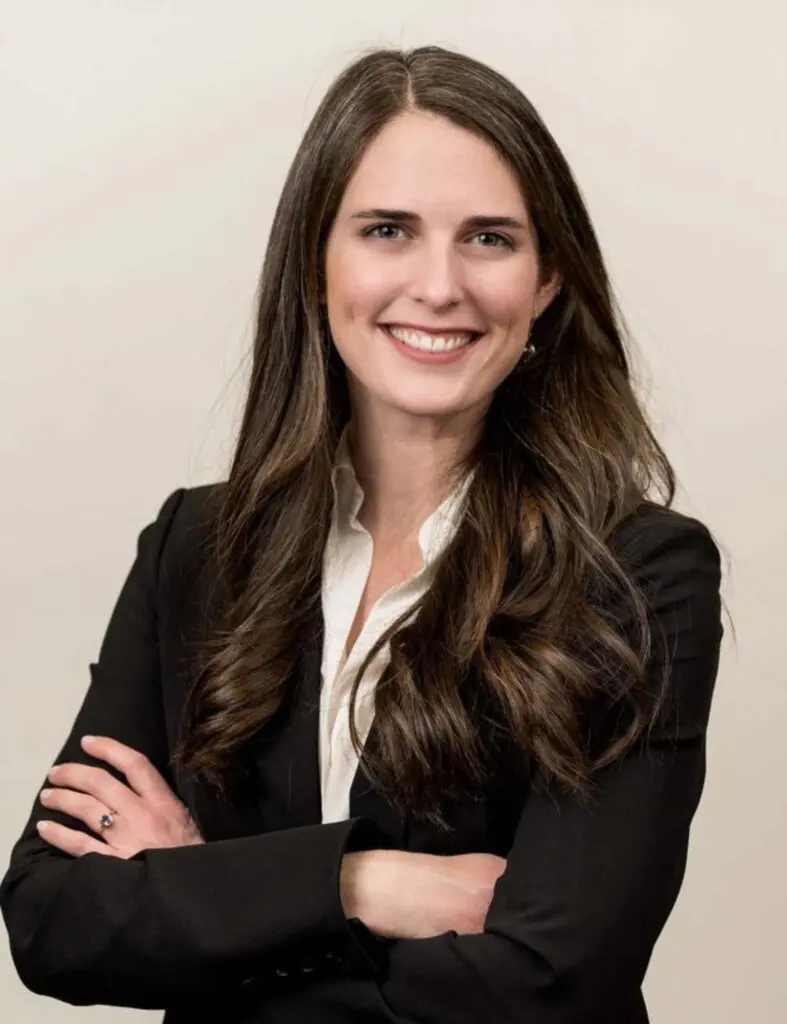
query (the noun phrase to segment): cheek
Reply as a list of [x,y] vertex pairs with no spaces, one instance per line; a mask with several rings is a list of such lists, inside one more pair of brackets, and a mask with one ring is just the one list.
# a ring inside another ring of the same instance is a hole
[[475,293],[492,323],[502,327],[514,327],[529,321],[534,306],[537,284],[537,275],[533,267],[512,266],[507,272],[499,272],[480,279],[476,283]]
[[344,321],[374,318],[376,313],[381,312],[390,301],[392,288],[391,277],[379,263],[351,252],[346,252],[339,255],[327,264],[327,288],[329,308],[336,317]]

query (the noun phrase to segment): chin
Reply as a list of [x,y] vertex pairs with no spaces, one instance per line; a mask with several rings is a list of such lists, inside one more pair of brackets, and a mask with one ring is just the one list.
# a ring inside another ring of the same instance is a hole
[[443,401],[437,400],[435,394],[425,395],[416,395],[412,393],[406,394],[387,394],[383,400],[388,407],[395,410],[399,413],[420,418],[445,418],[464,413],[477,402],[465,400],[460,400],[455,396],[447,396]]

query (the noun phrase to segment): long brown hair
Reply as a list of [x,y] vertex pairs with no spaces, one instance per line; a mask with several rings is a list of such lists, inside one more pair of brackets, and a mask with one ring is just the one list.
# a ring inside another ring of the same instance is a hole
[[[511,754],[582,795],[596,770],[618,758],[653,722],[667,689],[668,664],[656,691],[644,678],[654,644],[647,601],[607,543],[613,531],[656,488],[667,508],[675,496],[675,475],[633,392],[622,327],[594,229],[567,162],[529,100],[504,76],[464,55],[430,45],[409,51],[379,50],[362,55],[333,82],[305,132],[278,202],[263,267],[250,384],[236,449],[215,521],[212,550],[226,597],[223,626],[208,639],[176,761],[223,788],[246,743],[282,706],[302,643],[319,608],[322,553],[331,519],[331,470],[340,433],[351,413],[346,378],[320,301],[325,244],[344,190],[367,145],[390,120],[406,110],[430,111],[483,138],[503,157],[522,187],[536,233],[542,274],[559,269],[563,289],[533,327],[536,356],[502,382],[492,399],[479,441],[462,468],[475,471],[458,531],[437,564],[435,576],[410,625],[402,618],[381,636],[357,675],[351,698],[379,646],[390,640],[390,660],[375,691],[376,752],[362,749],[352,714],[352,735],[364,772],[404,811],[443,825],[445,804],[490,783]],[[601,700],[627,711],[623,730],[594,748],[587,735],[587,714]],[[624,637],[603,609],[602,596],[614,591],[626,601],[632,626]]]

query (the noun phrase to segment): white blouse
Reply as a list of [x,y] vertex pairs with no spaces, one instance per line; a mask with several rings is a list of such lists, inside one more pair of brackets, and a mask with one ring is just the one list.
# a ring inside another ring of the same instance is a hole
[[[358,668],[378,637],[427,590],[432,578],[435,560],[448,544],[458,525],[460,507],[470,480],[468,476],[423,523],[418,536],[424,567],[411,578],[390,588],[376,601],[348,657],[344,656],[346,641],[372,567],[373,539],[356,517],[365,498],[350,461],[346,427],[340,440],[332,476],[334,504],[331,526],[323,557],[322,586],[322,606],[324,626],[319,732],[319,749],[323,824],[349,818],[350,787],[358,765],[358,755],[354,752],[350,738],[348,708],[350,690]],[[374,715],[374,689],[389,656],[389,647],[387,643],[367,670],[359,689],[356,701],[356,723],[362,742],[366,741]]]

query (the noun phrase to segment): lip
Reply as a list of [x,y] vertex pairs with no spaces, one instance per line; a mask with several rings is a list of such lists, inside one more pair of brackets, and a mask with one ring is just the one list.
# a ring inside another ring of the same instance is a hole
[[451,336],[459,334],[472,334],[475,339],[481,336],[484,332],[477,329],[465,326],[441,327],[433,327],[405,322],[396,321],[392,322],[381,323],[379,326],[386,330],[392,327],[402,328],[408,330],[418,331],[437,336]]
[[423,364],[438,365],[457,362],[465,358],[468,352],[474,348],[480,338],[476,337],[468,343],[448,352],[443,351],[434,353],[418,350],[406,345],[390,333],[387,325],[380,325],[380,329],[389,342],[403,355],[412,360]]

